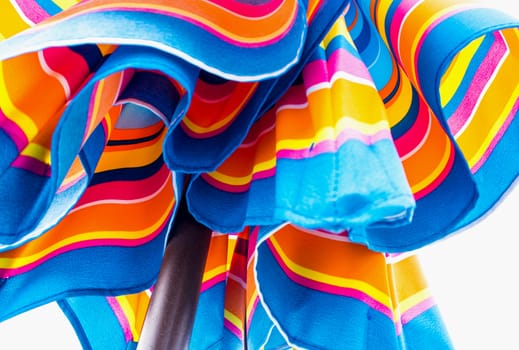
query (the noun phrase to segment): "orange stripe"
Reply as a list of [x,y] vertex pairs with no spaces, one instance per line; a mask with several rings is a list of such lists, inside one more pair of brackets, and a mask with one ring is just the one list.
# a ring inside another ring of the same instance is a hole
[[[290,259],[307,268],[325,274],[350,279],[364,281],[380,291],[387,291],[387,283],[384,269],[380,267],[385,266],[385,260],[383,254],[370,251],[365,247],[360,245],[322,238],[303,232],[292,226],[286,226],[274,234],[275,238],[282,247],[284,252]],[[363,264],[359,264],[360,260]]]
[[277,37],[285,33],[289,27],[298,10],[298,3],[294,0],[287,0],[274,12],[267,16],[260,18],[249,18],[241,16],[207,1],[196,0],[171,2],[163,0],[149,0],[145,4],[137,0],[103,0],[105,1],[83,2],[52,17],[54,21],[89,12],[125,8],[148,10],[155,10],[172,15],[180,15],[194,20],[215,29],[222,34],[237,41],[247,43],[261,43]]

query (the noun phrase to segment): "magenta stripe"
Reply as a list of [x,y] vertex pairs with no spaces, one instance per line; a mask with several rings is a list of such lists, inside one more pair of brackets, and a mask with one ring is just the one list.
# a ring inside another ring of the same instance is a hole
[[359,290],[351,288],[335,286],[330,284],[324,283],[309,279],[298,274],[293,271],[287,266],[285,264],[272,244],[268,239],[266,242],[269,247],[272,254],[277,262],[279,267],[284,271],[288,278],[297,284],[320,292],[346,297],[358,300],[364,303],[375,310],[385,315],[393,321],[393,315],[391,309],[386,306],[365,293]]
[[51,170],[50,166],[39,160],[28,156],[20,155],[12,162],[11,167],[23,169],[31,172],[37,175],[48,177],[51,175]]
[[434,306],[435,306],[435,303],[432,297],[430,297],[425,300],[419,303],[408,310],[401,315],[401,321],[403,325],[404,325],[410,322],[415,318],[428,310]]
[[340,148],[344,146],[349,141],[357,140],[363,143],[367,146],[373,145],[377,142],[385,140],[391,140],[391,135],[389,130],[382,130],[372,135],[366,135],[354,129],[346,129],[339,134],[336,140],[327,140],[320,142],[310,149],[306,148],[301,150],[284,149],[277,151],[277,157],[287,159],[304,159],[314,157],[324,153],[338,152]]
[[[219,32],[209,25],[202,22],[194,18],[170,11],[162,11],[158,9],[147,8],[144,3],[143,7],[136,8],[120,6],[113,6],[109,8],[91,8],[86,12],[81,12],[67,17],[70,18],[84,16],[99,13],[101,14],[106,13],[115,12],[122,15],[125,12],[148,13],[178,19],[189,23],[204,30],[223,41],[227,42],[235,46],[241,47],[252,48],[267,46],[274,44],[283,38],[290,30],[293,26],[298,16],[299,11],[301,11],[300,7],[296,5],[296,10],[293,16],[289,20],[288,29],[268,40],[257,42],[244,41],[246,38],[240,41],[224,35],[223,33]],[[53,24],[58,24],[62,19],[56,19]],[[34,27],[33,33],[38,33],[38,27]]]
[[419,106],[416,118],[411,128],[404,133],[394,141],[396,147],[398,152],[399,156],[402,157],[406,155],[412,151],[428,136],[427,133],[430,126],[432,122],[429,108],[421,97],[415,97],[419,99]]
[[8,278],[25,273],[31,270],[56,256],[79,249],[104,246],[105,247],[135,247],[143,245],[154,239],[156,237],[163,231],[169,221],[171,214],[167,218],[156,231],[149,235],[136,240],[126,239],[95,239],[77,242],[64,246],[53,251],[36,261],[18,268],[4,268],[0,268],[0,278]]
[[498,36],[495,43],[490,47],[489,51],[472,78],[468,89],[462,101],[453,114],[449,117],[448,122],[449,127],[452,133],[455,134],[463,127],[471,116],[480,97],[499,64],[500,61],[507,50],[503,39]]
[[224,272],[208,280],[203,282],[201,286],[200,292],[202,293],[206,291],[216,285],[226,280],[226,273]]
[[224,327],[239,339],[241,340],[243,339],[242,332],[242,331],[231,322],[228,320],[224,318]]
[[124,334],[125,340],[127,342],[133,341],[133,336],[129,322],[123,310],[119,304],[115,297],[105,297],[108,303],[115,315],[119,323]]
[[250,4],[241,2],[234,0],[209,0],[209,2],[216,4],[228,10],[240,15],[248,17],[263,17],[270,14],[274,12],[286,1],[280,0],[269,0],[262,4]]
[[253,302],[253,304],[250,310],[250,312],[247,316],[247,330],[249,329],[253,318],[259,302],[259,298],[257,295]]
[[330,78],[328,70],[326,61],[323,59],[316,59],[306,64],[302,74],[303,74],[303,79],[305,88],[309,88],[315,85],[325,82],[329,82]]
[[517,99],[509,115],[491,142],[489,146],[482,156],[471,169],[471,172],[474,174],[479,170],[488,159],[490,155],[504,135],[510,124],[511,124],[519,110],[519,99]]
[[398,39],[404,19],[411,9],[417,2],[417,0],[403,0],[398,6],[390,20],[391,20],[390,30],[388,39],[392,45],[396,50],[395,54],[395,58],[401,66],[401,61],[399,47],[397,46],[398,42]]
[[15,123],[6,117],[6,116],[0,107],[0,129],[4,131],[11,139],[16,146],[16,147],[20,152],[26,147],[28,143],[28,139],[26,135],[20,127]]

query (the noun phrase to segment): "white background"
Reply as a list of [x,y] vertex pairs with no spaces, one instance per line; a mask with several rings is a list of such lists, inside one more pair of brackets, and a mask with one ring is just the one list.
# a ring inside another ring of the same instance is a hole
[[[515,243],[519,232],[517,219],[519,204],[519,190],[515,187],[497,209],[476,225],[458,235],[423,249],[420,255],[423,269],[455,346],[456,350],[504,350],[519,349],[519,265]],[[49,304],[0,323],[0,350],[27,350],[31,349],[54,350],[82,350],[71,327],[55,304]],[[519,3],[513,0],[480,0],[505,9],[519,18]]]

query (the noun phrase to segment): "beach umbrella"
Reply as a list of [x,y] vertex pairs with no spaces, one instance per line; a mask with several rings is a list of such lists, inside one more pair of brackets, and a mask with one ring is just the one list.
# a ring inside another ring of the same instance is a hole
[[218,346],[225,348],[421,348],[434,343],[437,349],[451,346],[415,259],[405,254],[457,232],[490,210],[517,177],[517,135],[519,40],[517,18],[469,1],[252,1],[128,2],[95,0],[65,5],[20,1],[3,5],[0,28],[0,133],[2,173],[0,177],[0,299],[2,320],[51,301],[58,301],[86,348],[127,347],[168,348],[174,346],[200,349]]

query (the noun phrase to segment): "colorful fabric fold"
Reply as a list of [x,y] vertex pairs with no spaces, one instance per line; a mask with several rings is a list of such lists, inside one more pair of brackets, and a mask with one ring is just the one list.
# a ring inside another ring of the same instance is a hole
[[[382,349],[451,349],[452,345],[444,328],[437,308],[424,280],[416,257],[412,255],[391,255],[369,251],[366,247],[349,242],[347,236],[300,229],[290,225],[279,228],[248,228],[237,235],[213,234],[203,279],[190,349],[273,349]],[[101,349],[101,343],[110,340],[111,349],[129,349],[135,347],[138,342],[146,307],[152,292],[148,291],[137,294],[112,298],[75,297],[63,300],[60,304],[74,326],[85,349]],[[107,318],[107,323],[100,323],[96,314]],[[268,237],[262,242],[257,242],[258,235]],[[340,263],[331,265],[330,257]]]
[[[79,181],[78,171],[92,172],[104,147],[100,137],[89,137],[107,112],[118,115],[117,105],[136,104],[144,109],[134,109],[133,119],[151,111],[169,127],[169,133],[164,142],[164,158],[170,169],[192,172],[213,169],[241,142],[280,73],[295,65],[304,49],[307,21],[316,18],[330,23],[342,8],[340,3],[332,5],[314,1],[307,8],[295,1],[266,1],[260,4],[230,3],[228,8],[216,3],[185,3],[123,4],[94,1],[77,5],[59,12],[36,15],[33,11],[39,4],[10,4],[6,16],[16,14],[15,18],[35,24],[0,43],[2,94],[1,103],[2,185],[23,184],[24,191],[10,190],[1,193],[0,207],[7,213],[0,220],[1,250],[10,249],[38,236],[57,223],[80,197],[88,181]],[[235,21],[253,23],[256,29],[250,28],[243,33],[234,33],[229,28]],[[313,41],[323,36],[327,28],[318,23],[312,30]],[[11,21],[6,18],[0,30],[5,38],[11,34]],[[229,58],[242,56],[241,68]],[[264,56],[279,62],[278,68],[271,62],[265,65]],[[264,83],[239,81],[272,78]],[[200,68],[217,73],[217,77],[205,71],[197,78]],[[86,108],[98,100],[101,107]],[[97,84],[113,89],[99,91]],[[217,50],[220,54],[214,55],[207,47]],[[28,78],[20,82],[17,78],[23,75]],[[47,95],[39,94],[43,85]],[[159,56],[150,60],[150,54]]]
[[[397,252],[416,249],[449,235],[477,219],[492,207],[515,180],[519,171],[519,163],[506,160],[518,150],[516,127],[519,102],[518,83],[511,70],[518,65],[518,21],[494,10],[483,20],[487,10],[469,2],[451,6],[433,1],[413,2],[386,1],[350,3],[344,15],[314,52],[305,66],[300,77],[272,108],[257,121],[244,141],[217,170],[196,176],[188,189],[187,197],[192,212],[202,222],[218,231],[235,231],[250,225],[272,225],[289,222],[308,228],[318,228],[333,232],[349,230],[350,239],[378,251]],[[440,40],[452,31],[457,33],[448,40]]]
[[0,253],[0,279],[2,283],[0,290],[0,321],[42,304],[69,296],[86,295],[113,295],[134,293],[150,287],[157,277],[166,243],[168,232],[173,220],[177,201],[183,190],[184,176],[169,171],[162,158],[162,143],[167,131],[162,122],[157,122],[155,117],[146,120],[141,118],[138,129],[133,118],[131,128],[125,121],[131,114],[123,112],[110,134],[107,144],[89,184],[81,198],[58,224],[44,234],[16,248]]

